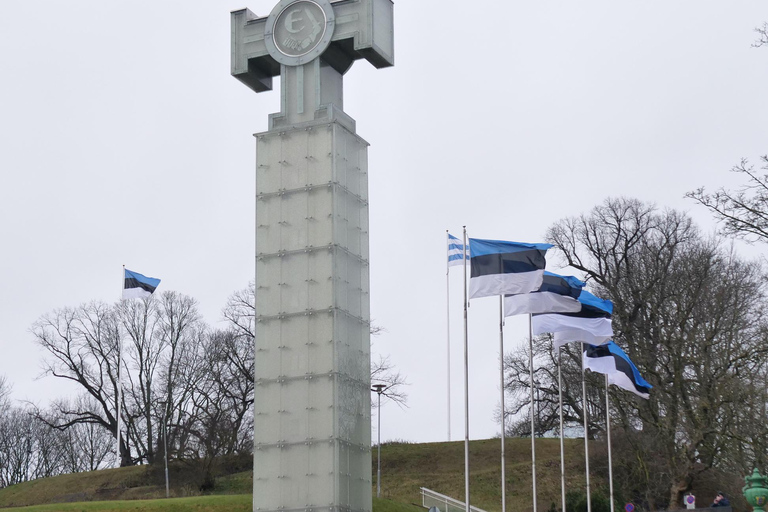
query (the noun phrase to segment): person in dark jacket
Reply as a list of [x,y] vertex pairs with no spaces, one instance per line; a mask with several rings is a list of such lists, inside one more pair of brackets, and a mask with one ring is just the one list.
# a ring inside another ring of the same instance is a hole
[[718,492],[713,502],[710,506],[711,508],[718,507],[730,507],[731,505],[729,501],[723,492]]

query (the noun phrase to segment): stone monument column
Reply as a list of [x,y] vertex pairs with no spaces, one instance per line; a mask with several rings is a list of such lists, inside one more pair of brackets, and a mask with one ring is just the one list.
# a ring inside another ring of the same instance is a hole
[[268,131],[257,134],[256,204],[256,316],[254,426],[254,511],[272,512],[371,511],[370,344],[367,143],[355,133],[355,121],[343,112],[343,76],[355,60],[364,58],[379,68],[393,65],[393,5],[391,0],[281,0],[268,17],[257,17],[247,9],[232,12],[232,75],[256,92],[271,90],[273,76],[281,76],[281,112],[269,117]]

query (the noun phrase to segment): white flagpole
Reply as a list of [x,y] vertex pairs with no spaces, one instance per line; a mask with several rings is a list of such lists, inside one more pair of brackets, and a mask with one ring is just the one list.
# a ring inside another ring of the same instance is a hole
[[469,463],[469,400],[468,377],[468,308],[467,285],[467,239],[466,226],[463,226],[464,258],[464,354],[464,379],[465,401],[465,502],[465,506],[466,512],[470,512],[470,491],[469,478],[470,474]]
[[506,487],[505,464],[505,400],[504,377],[504,335],[503,331],[504,321],[504,296],[500,294],[499,299],[500,310],[499,308],[500,317],[499,321],[500,331],[500,378],[501,400],[501,485],[502,507],[502,512],[506,512]]
[[613,483],[612,461],[611,446],[611,431],[610,424],[609,401],[609,388],[608,375],[605,373],[606,408],[607,441],[608,443],[608,456],[609,478],[610,510],[614,512]]
[[117,398],[117,467],[121,467],[122,460],[120,447],[121,443],[121,389],[122,385],[121,378],[121,341],[118,337],[118,353]]
[[[447,342],[447,422],[447,427],[448,441],[451,441],[451,377],[450,372],[451,368],[450,359],[450,352],[451,348],[450,337],[450,296],[449,273],[450,266],[449,263],[448,256],[446,256],[446,298]],[[450,243],[449,233],[446,229],[446,250]]]
[[591,512],[591,493],[590,486],[589,463],[588,436],[588,412],[586,388],[584,361],[584,344],[580,346],[582,357],[582,373],[583,407],[584,432],[585,450],[586,476],[586,488],[587,508],[587,512]]
[[561,365],[562,363],[562,345],[558,349],[558,372],[559,394],[559,405],[560,427],[560,446],[561,468],[561,495],[562,511],[566,512],[566,496],[565,473],[564,450],[564,431],[563,408],[562,377]]
[[[122,364],[121,349],[121,339],[118,332],[118,338],[117,342],[118,346],[118,351],[117,386],[117,424],[116,428],[117,432],[117,466],[121,467],[122,460],[121,455],[121,396],[122,392],[121,369]],[[122,274],[122,283],[121,287],[124,292],[125,286],[125,265],[123,265]],[[124,300],[121,292],[121,302]]]
[[537,497],[536,474],[535,440],[534,391],[534,379],[533,352],[532,329],[532,315],[529,314],[529,348],[530,352],[529,359],[530,386],[531,396],[531,407],[530,411],[531,427],[531,444],[532,466],[532,481],[533,503],[533,512],[537,512]]

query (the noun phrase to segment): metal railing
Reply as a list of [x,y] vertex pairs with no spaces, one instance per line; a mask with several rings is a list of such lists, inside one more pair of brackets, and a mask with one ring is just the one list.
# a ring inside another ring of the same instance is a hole
[[[436,492],[426,488],[421,487],[422,503],[424,508],[430,509],[435,506],[441,512],[465,512],[466,508],[466,504],[463,502]],[[470,505],[470,510],[474,512],[486,512],[486,511]]]

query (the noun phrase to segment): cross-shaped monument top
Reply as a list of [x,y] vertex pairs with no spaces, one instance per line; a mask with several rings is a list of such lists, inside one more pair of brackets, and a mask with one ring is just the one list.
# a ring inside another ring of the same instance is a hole
[[272,90],[272,77],[281,75],[281,100],[282,112],[272,118],[271,125],[294,124],[313,119],[327,105],[334,105],[336,109],[343,110],[343,77],[355,60],[364,58],[378,68],[394,65],[393,0],[281,0],[268,17],[259,18],[246,8],[231,12],[232,30],[231,74],[257,93]]

